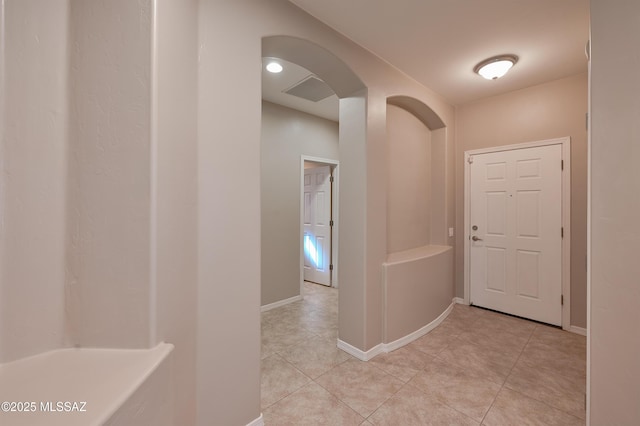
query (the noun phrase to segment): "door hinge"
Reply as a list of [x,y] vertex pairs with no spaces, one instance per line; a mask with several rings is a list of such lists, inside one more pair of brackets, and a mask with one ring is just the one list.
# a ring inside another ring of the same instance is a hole
[[332,272],[333,268],[333,264],[330,264],[329,266],[329,270],[331,270]]
[[561,227],[561,238],[565,237],[564,236],[564,229],[565,228]]
[[589,128],[589,113],[587,113],[589,112],[585,113],[585,127],[588,132]]
[[467,161],[468,161],[469,164],[472,164],[473,162],[473,156],[469,156]]
[[561,160],[561,170],[564,170],[564,160]]
[[334,181],[334,177],[332,176],[330,176],[330,179],[329,179],[332,184]]
[[561,297],[561,305],[564,305],[564,299],[562,294]]
[[332,220],[330,220],[329,225],[331,227],[335,226],[334,225],[334,221]]

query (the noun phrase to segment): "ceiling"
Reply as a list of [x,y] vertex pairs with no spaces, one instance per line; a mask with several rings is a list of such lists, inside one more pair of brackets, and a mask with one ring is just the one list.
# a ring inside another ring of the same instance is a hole
[[[308,78],[313,75],[310,71],[296,64],[277,58],[268,58],[266,57],[262,59],[263,64],[262,69],[262,98],[267,101],[305,112],[334,121],[339,121],[339,102],[338,97],[334,94],[324,99],[315,102],[285,93],[289,89],[304,81]],[[275,74],[265,70],[267,63],[274,59],[283,66],[282,72]]]
[[[299,7],[442,96],[454,106],[588,71],[585,47],[589,34],[589,0],[321,0],[288,0]],[[484,79],[473,72],[473,67],[479,62],[492,56],[508,53],[518,55],[519,61],[505,77],[491,81]],[[332,119],[337,120],[337,110]]]

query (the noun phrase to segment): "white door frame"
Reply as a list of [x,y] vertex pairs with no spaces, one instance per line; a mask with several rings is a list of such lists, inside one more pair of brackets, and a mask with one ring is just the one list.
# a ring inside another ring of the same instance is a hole
[[570,152],[570,137],[553,139],[473,150],[464,152],[464,303],[468,305],[470,301],[470,211],[470,177],[469,158],[473,155],[553,145],[562,145],[562,159],[564,167],[562,175],[562,226],[564,232],[562,242],[562,293],[563,297],[562,314],[562,328],[570,331],[570,269],[570,247],[571,243],[570,210],[571,195],[570,188],[571,175]]
[[304,165],[305,161],[320,163],[331,166],[333,179],[331,199],[332,209],[332,218],[334,225],[331,231],[331,263],[334,269],[330,272],[331,280],[331,287],[338,288],[338,250],[339,222],[338,218],[339,182],[339,161],[330,159],[301,155],[300,168],[300,195],[299,232],[300,260],[300,295],[303,296],[304,278],[304,250],[303,245],[304,227],[303,223],[304,211]]

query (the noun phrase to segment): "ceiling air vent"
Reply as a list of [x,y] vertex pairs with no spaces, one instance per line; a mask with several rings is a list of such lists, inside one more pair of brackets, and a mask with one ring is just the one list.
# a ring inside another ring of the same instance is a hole
[[314,102],[317,102],[334,94],[333,90],[323,81],[312,75],[297,83],[283,92],[304,99]]

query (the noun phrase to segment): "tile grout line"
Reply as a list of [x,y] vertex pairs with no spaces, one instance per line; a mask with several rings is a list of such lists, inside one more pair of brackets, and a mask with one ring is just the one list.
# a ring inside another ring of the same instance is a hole
[[[525,394],[518,390],[507,387],[508,390],[519,394],[525,397],[541,403],[554,410],[556,410],[580,420],[584,421],[585,420],[565,410],[554,406],[545,401],[539,399],[531,395]],[[565,378],[568,378],[561,374],[557,373],[556,374]],[[517,361],[512,369],[516,367]],[[512,374],[510,373],[507,378]],[[521,358],[519,356],[518,360]],[[526,366],[525,366],[527,368],[531,368]],[[506,379],[505,382],[506,385]]]
[[[487,414],[490,410],[494,403],[497,396],[501,390],[504,383],[503,384],[500,389],[496,394],[496,397],[494,397],[486,412],[483,416],[480,422],[478,422],[478,425],[481,426]],[[471,324],[472,325],[479,321],[478,320],[482,318],[482,314],[476,314],[476,318],[474,320]],[[472,419],[473,421],[477,421],[476,420],[452,407],[449,408],[451,408],[465,416]],[[459,335],[455,336],[456,339],[460,339],[460,336],[466,332],[467,331],[459,333]],[[436,357],[443,362],[447,362],[448,361],[442,359],[437,356]],[[479,345],[475,345],[472,341],[467,343],[472,344],[476,346],[480,346]],[[446,349],[446,348],[442,350],[441,350],[438,355]],[[448,344],[447,347],[448,348],[451,344]],[[464,371],[466,371],[466,368],[463,368]],[[484,379],[487,380],[489,379]],[[506,383],[506,378],[505,381]]]
[[526,342],[522,347],[519,354],[511,368],[505,378],[500,388],[493,399],[482,419],[480,425],[484,424],[486,417],[493,407],[497,398],[505,387],[505,386],[515,367],[523,354],[526,347],[529,343],[534,334],[535,330],[539,325],[536,325],[532,330]]
[[[448,360],[443,359],[439,357],[439,354],[446,350],[452,343],[447,343],[436,355],[426,354],[431,356],[432,358],[451,365],[455,368],[466,372],[466,369],[462,367],[455,364],[451,364]],[[477,422],[475,418],[470,417],[469,415],[446,403],[446,402],[436,398],[436,401],[440,404],[447,407],[452,410],[469,419],[474,422]],[[469,324],[467,328],[474,324],[480,319],[482,314],[473,314],[476,316]],[[467,331],[462,331],[453,336],[454,340],[459,340],[464,342],[464,340],[459,337]],[[423,394],[428,396],[428,394],[421,389],[414,386],[412,386]],[[480,426],[486,415],[486,412],[482,420],[477,424]],[[467,343],[473,344],[476,346],[472,341]],[[487,411],[488,412],[493,402],[492,403]],[[438,328],[436,327],[434,330]]]
[[517,390],[506,388],[510,391],[518,394],[526,398],[528,398],[545,405],[550,408],[550,409],[559,411],[564,414],[567,415],[584,422],[585,420],[578,417],[571,413],[569,413],[561,409],[555,407],[543,401],[541,401],[535,398],[525,394]]
[[292,364],[285,358],[280,354],[278,352],[274,352],[274,353],[268,356],[267,358],[273,355],[276,355],[281,358],[284,362],[288,364],[292,367],[297,371],[302,374],[309,379],[309,381],[299,387],[295,388],[294,390],[287,394],[283,396],[268,406],[264,408],[265,410],[273,406],[279,402],[293,394],[307,385],[314,380],[310,378],[310,377],[300,370],[294,365]]
[[[330,395],[337,400],[346,407],[348,408],[366,421],[368,417],[366,418],[363,416],[352,407],[345,401],[325,387],[320,383],[319,383],[314,380],[314,383],[321,387],[323,389]],[[333,369],[334,368],[332,368],[317,378],[319,378],[323,376]],[[343,363],[346,362],[345,360]]]
[[[386,399],[364,419],[368,421],[370,417],[374,414],[388,401],[400,392],[408,383],[407,381],[407,383],[403,383],[403,384],[399,389]],[[397,378],[385,372],[385,374],[387,374],[397,379]]]
[[[551,408],[571,416],[580,420],[585,420],[561,408],[556,407],[544,401],[530,395],[523,394],[521,391],[515,389],[507,388],[511,391],[515,392],[527,398],[529,398],[545,405]],[[528,345],[534,337],[535,331],[539,328],[543,328],[548,326],[542,324],[538,324],[533,330],[531,335],[524,347],[521,354],[516,361],[509,374],[507,377],[508,378],[520,359],[521,356]],[[575,378],[564,374],[564,370],[561,372],[555,372],[555,374],[562,377],[571,380]],[[543,342],[539,342],[553,350],[554,347]],[[539,366],[544,370],[548,371],[548,369],[543,366]],[[525,368],[534,368],[524,365]],[[506,385],[506,379],[505,382]]]

